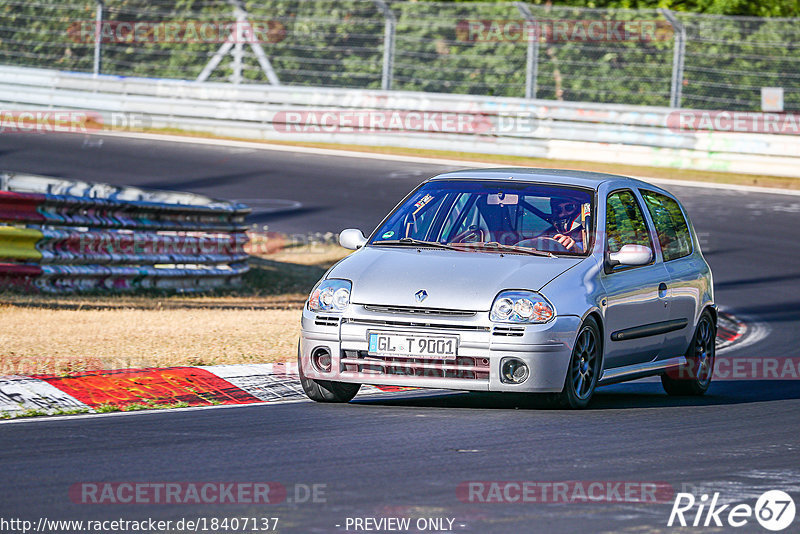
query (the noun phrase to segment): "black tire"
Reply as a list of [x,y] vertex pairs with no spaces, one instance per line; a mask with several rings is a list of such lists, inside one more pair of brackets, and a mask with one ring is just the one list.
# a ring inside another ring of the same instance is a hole
[[598,324],[594,318],[588,317],[581,326],[578,332],[567,372],[563,389],[555,398],[557,405],[567,408],[576,409],[582,409],[587,407],[592,397],[596,387],[602,364],[602,341]]
[[699,396],[705,394],[710,385],[713,375],[715,360],[716,326],[710,312],[706,310],[701,316],[696,330],[686,354],[687,364],[675,370],[662,374],[661,379],[663,387],[667,394],[675,396]]
[[353,399],[360,389],[361,384],[355,384],[329,381],[317,380],[305,377],[302,368],[298,345],[298,372],[302,388],[308,397],[316,402],[337,403],[346,403]]

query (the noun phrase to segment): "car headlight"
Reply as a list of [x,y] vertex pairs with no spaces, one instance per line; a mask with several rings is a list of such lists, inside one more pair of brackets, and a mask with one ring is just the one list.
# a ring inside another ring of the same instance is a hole
[[491,309],[490,320],[497,322],[526,323],[546,323],[554,317],[554,310],[551,304],[540,294],[530,291],[503,291],[496,297]]
[[352,285],[350,281],[337,279],[329,279],[323,281],[315,287],[310,296],[308,302],[308,310],[316,312],[322,311],[338,313],[344,311],[350,303],[350,294]]

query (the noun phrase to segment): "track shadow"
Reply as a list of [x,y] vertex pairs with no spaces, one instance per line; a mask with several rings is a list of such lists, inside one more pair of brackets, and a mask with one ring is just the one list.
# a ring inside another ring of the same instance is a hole
[[773,304],[769,304],[750,306],[740,306],[735,310],[742,315],[755,318],[759,321],[770,323],[771,322],[790,322],[797,323],[800,316],[800,301],[792,302],[778,302]]
[[[729,405],[796,399],[800,399],[800,381],[784,380],[780,381],[742,381],[713,383],[708,393],[700,397],[669,397],[658,382],[619,384],[598,389],[588,410],[608,410],[662,408],[689,406],[695,407]],[[399,395],[356,398],[351,404],[420,408],[500,409],[557,410],[546,396],[507,393],[473,392],[452,392],[437,390],[420,390]]]
[[741,247],[739,248],[713,248],[709,250],[703,250],[703,256],[707,258],[711,257],[713,258],[724,255],[743,252],[752,250],[745,247]]
[[229,186],[243,183],[255,178],[262,178],[268,173],[261,171],[252,171],[248,172],[234,173],[222,175],[214,175],[202,177],[191,177],[167,179],[160,179],[147,182],[143,182],[137,185],[138,187],[165,190],[202,190],[213,189],[222,184]]
[[[253,214],[249,215],[246,222],[249,224],[258,223],[267,223],[272,222],[290,217],[301,217],[329,210],[329,208],[319,207],[308,207],[304,206],[300,208],[273,213]],[[245,200],[244,204],[248,204]]]
[[719,282],[715,281],[714,287],[718,290],[722,288],[740,287],[742,286],[763,284],[767,283],[772,284],[779,282],[795,280],[800,280],[800,273],[793,273],[788,275],[776,276],[770,276],[733,280]]

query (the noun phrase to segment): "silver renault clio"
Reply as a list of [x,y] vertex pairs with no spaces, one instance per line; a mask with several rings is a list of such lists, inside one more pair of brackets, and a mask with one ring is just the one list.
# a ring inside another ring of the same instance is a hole
[[508,168],[448,172],[425,181],[400,202],[367,239],[360,230],[349,229],[340,233],[340,245],[356,251],[331,268],[313,289],[303,311],[298,356],[302,387],[311,399],[324,402],[348,402],[364,384],[479,391],[544,393],[561,407],[585,408],[598,386],[660,374],[665,391],[674,395],[701,395],[707,391],[713,374],[717,316],[711,272],[700,250],[697,237],[681,204],[665,190],[633,178],[582,171]]

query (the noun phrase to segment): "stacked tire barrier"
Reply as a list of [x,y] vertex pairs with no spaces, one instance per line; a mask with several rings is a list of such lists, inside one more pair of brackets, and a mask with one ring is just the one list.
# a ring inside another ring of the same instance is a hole
[[50,293],[85,291],[129,291],[139,289],[157,289],[183,291],[201,291],[239,285],[248,269],[244,219],[250,210],[242,204],[214,200],[195,194],[152,191],[37,176],[5,173],[0,176],[0,287],[13,287]]

